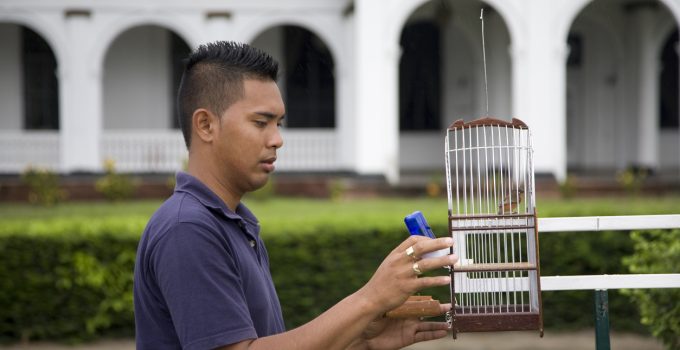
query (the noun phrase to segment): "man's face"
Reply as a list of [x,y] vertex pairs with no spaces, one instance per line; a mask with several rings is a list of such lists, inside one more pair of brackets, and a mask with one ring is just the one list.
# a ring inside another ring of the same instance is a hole
[[285,111],[280,92],[275,82],[252,79],[245,79],[243,83],[244,87],[244,97],[231,105],[222,115],[214,150],[218,168],[222,170],[222,179],[227,182],[224,185],[241,194],[255,190],[265,185],[268,179],[269,174],[274,171],[274,163],[277,149],[283,146],[283,141],[279,130]]

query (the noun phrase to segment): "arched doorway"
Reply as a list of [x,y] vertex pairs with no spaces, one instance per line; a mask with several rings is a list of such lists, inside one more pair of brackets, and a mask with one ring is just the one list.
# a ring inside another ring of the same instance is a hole
[[0,70],[0,74],[3,78],[1,85],[3,91],[0,95],[0,103],[3,107],[3,116],[0,120],[2,129],[46,130],[59,130],[59,91],[57,73],[57,63],[54,53],[48,44],[39,34],[27,27],[21,25],[0,23]]
[[480,10],[484,9],[489,101],[489,115],[502,119],[510,119],[512,108],[512,85],[511,62],[509,50],[510,36],[504,20],[498,12],[478,0],[442,1],[428,1],[416,9],[408,18],[402,30],[400,38],[401,56],[399,64],[399,85],[400,155],[399,162],[402,175],[407,180],[409,173],[419,174],[442,171],[443,145],[442,137],[446,128],[457,119],[471,120],[487,115],[482,52],[482,42]]
[[291,25],[282,25],[267,29],[256,37],[252,42],[253,46],[260,48],[274,56],[280,62],[280,77],[279,84],[286,106],[287,111],[286,126],[290,128],[334,128],[336,123],[335,118],[335,83],[333,58],[326,44],[314,33],[302,27]]
[[[656,172],[676,166],[668,162],[672,157],[676,165],[679,158],[665,154],[669,152],[677,154],[677,145],[669,150],[663,144],[664,127],[661,112],[661,90],[670,87],[659,85],[673,74],[677,80],[677,62],[674,74],[671,69],[662,70],[662,52],[664,41],[660,38],[668,38],[670,32],[677,26],[670,11],[658,0],[631,2],[615,0],[595,0],[583,9],[575,19],[570,29],[567,43],[570,49],[567,61],[567,149],[568,171],[572,173],[612,175],[617,171],[630,168],[644,168]],[[675,97],[676,105],[678,96],[676,87]]]
[[103,66],[103,112],[102,159],[115,159],[118,169],[123,171],[142,172],[170,171],[180,168],[186,151],[180,134],[177,130],[179,126],[175,104],[177,92],[183,69],[183,60],[189,55],[190,49],[186,42],[172,31],[155,25],[143,25],[126,30],[115,39],[107,50]]
[[304,171],[337,170],[339,162],[339,140],[336,130],[336,117],[337,113],[336,92],[337,88],[334,59],[328,47],[320,37],[308,29],[295,25],[280,25],[271,27],[257,35],[251,44],[271,54],[280,64],[279,79],[278,83],[286,106],[286,115],[284,133],[284,146],[280,152],[281,156],[277,162],[279,170],[288,171]]
[[119,35],[110,46],[106,54],[103,73],[103,117],[103,126],[105,130],[120,129],[166,129],[178,127],[175,108],[176,95],[183,68],[181,60],[188,56],[190,49],[185,41],[172,31],[158,26],[146,25],[132,28]]
[[0,152],[0,168],[4,172],[12,172],[16,173],[24,171],[26,166],[46,167],[55,170],[59,168],[59,127],[60,123],[59,106],[59,84],[57,72],[58,63],[52,48],[42,36],[30,28],[23,25],[10,23],[0,23],[0,96],[0,129],[3,133],[3,140]]

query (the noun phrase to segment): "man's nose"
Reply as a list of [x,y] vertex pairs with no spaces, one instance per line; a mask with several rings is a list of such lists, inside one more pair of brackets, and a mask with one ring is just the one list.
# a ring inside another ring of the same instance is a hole
[[278,127],[276,127],[271,134],[268,141],[268,147],[272,147],[277,149],[282,147],[283,145],[283,139],[281,133],[281,129]]

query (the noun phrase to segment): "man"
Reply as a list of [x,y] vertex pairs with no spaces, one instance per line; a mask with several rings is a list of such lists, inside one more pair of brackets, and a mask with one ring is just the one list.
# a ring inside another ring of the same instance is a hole
[[[386,312],[399,306],[413,293],[423,288],[449,284],[450,276],[417,278],[421,272],[455,264],[456,255],[418,260],[423,253],[451,247],[452,239],[409,238],[389,254],[367,284],[307,324],[286,332],[278,299],[270,276],[267,252],[260,238],[258,220],[240,201],[244,194],[262,187],[275,167],[277,150],[284,144],[279,129],[286,111],[276,82],[278,64],[268,55],[247,45],[229,42],[216,42],[199,47],[189,58],[180,86],[178,100],[180,123],[189,153],[188,172],[178,174],[175,192],[158,210],[149,222],[139,244],[135,268],[134,299],[138,349],[364,349],[390,349],[447,335],[445,323],[381,318]],[[442,313],[451,307],[445,304]]]

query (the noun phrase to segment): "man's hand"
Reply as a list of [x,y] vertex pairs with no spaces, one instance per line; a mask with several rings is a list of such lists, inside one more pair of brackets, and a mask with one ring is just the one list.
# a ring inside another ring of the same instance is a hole
[[[372,309],[376,317],[403,304],[407,298],[422,289],[437,286],[442,286],[450,283],[450,276],[418,277],[419,273],[416,269],[422,272],[439,269],[445,266],[453,266],[459,258],[454,254],[433,258],[419,259],[423,254],[451,247],[454,241],[450,237],[434,239],[418,236],[410,236],[390,253],[384,260],[366,285],[359,292],[363,298],[371,303]],[[411,254],[407,254],[407,248]]]
[[[354,342],[348,349],[360,349],[383,350],[399,349],[415,343],[437,339],[445,337],[448,332],[448,325],[444,322],[436,322],[422,321],[417,318],[379,318],[369,324],[363,333],[361,338]],[[451,304],[441,304],[441,312],[444,313],[450,309]]]

